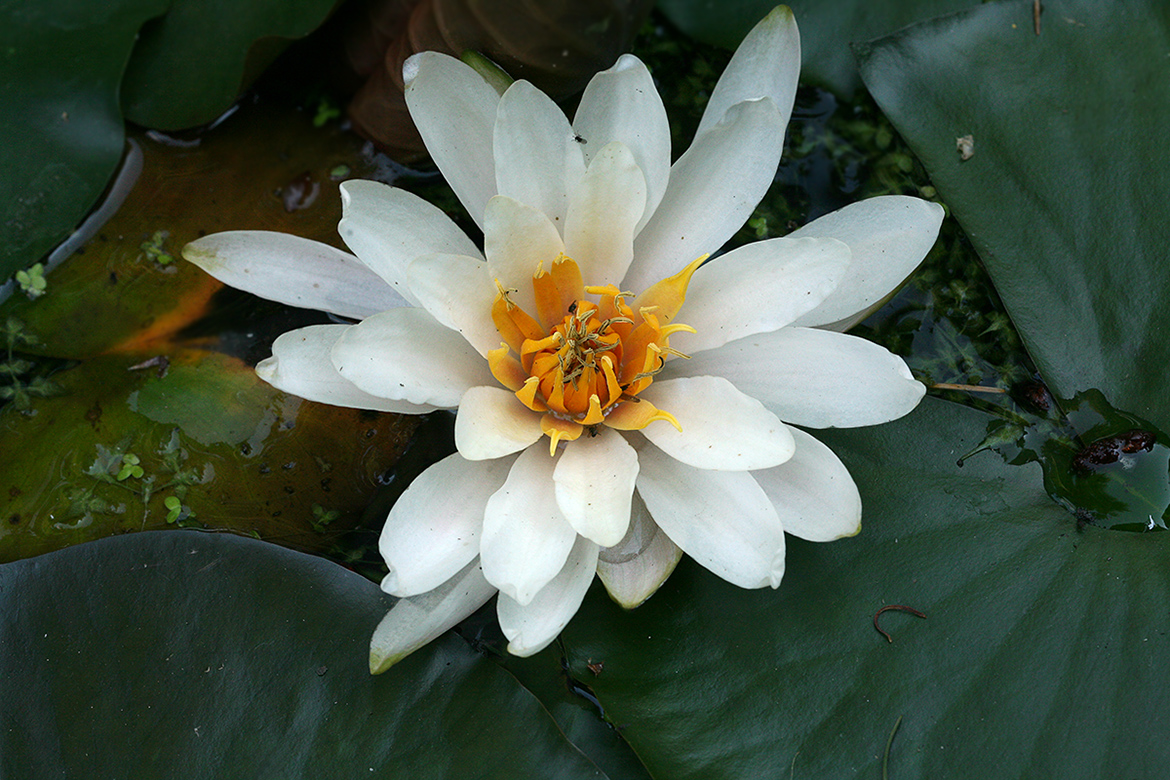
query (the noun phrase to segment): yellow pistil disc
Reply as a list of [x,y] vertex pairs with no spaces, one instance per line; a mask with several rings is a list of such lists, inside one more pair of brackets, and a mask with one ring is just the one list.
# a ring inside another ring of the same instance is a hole
[[543,414],[541,429],[550,439],[550,451],[555,452],[557,442],[577,439],[584,429],[603,424],[619,430],[639,430],[655,420],[666,420],[681,430],[675,417],[638,397],[664,366],[666,355],[682,355],[669,347],[669,336],[680,331],[695,332],[690,326],[669,322],[681,306],[691,276],[705,258],[701,258],[675,276],[652,287],[638,301],[637,311],[626,301],[635,296],[612,285],[585,288],[579,268],[573,260],[561,254],[548,270],[539,267],[533,279],[536,317],[521,309],[509,296],[510,291],[497,281],[498,293],[492,308],[492,318],[504,342],[489,354],[489,365],[495,377],[529,409]]

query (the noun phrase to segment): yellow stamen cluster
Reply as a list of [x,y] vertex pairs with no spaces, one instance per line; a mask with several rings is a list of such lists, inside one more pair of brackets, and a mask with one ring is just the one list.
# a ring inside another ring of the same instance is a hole
[[[705,257],[644,292],[631,307],[627,300],[635,296],[614,286],[584,287],[578,264],[562,255],[553,262],[551,272],[539,267],[533,279],[536,313],[535,318],[515,303],[497,280],[498,293],[492,309],[492,318],[504,342],[487,356],[493,375],[529,409],[543,413],[541,428],[550,438],[550,452],[560,440],[576,440],[584,430],[602,424],[618,430],[639,430],[655,420],[666,420],[679,427],[675,417],[638,397],[663,367],[666,354],[681,354],[669,347],[669,336],[680,331],[695,332],[689,326],[670,323],[682,304],[689,279]],[[596,302],[584,296],[597,296]]]

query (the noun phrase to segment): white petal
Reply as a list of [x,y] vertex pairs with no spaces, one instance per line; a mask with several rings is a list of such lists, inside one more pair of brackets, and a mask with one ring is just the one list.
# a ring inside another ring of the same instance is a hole
[[532,280],[541,264],[546,271],[564,250],[563,242],[558,231],[542,212],[505,196],[495,196],[488,202],[485,217],[485,251],[490,272],[509,290],[511,299],[527,313],[534,316],[536,312]]
[[459,333],[483,356],[500,346],[501,338],[491,318],[491,308],[497,293],[486,263],[480,259],[468,255],[424,255],[410,263],[407,274],[410,291],[421,306],[427,310],[440,324]]
[[[791,115],[798,83],[801,61],[801,53],[799,33],[791,8],[779,6],[753,28],[741,43],[715,86],[696,132],[698,136],[721,121],[729,108],[742,101],[765,97],[770,97],[781,113],[783,120],[782,128],[786,126]],[[782,135],[775,140],[779,145],[783,139]]]
[[586,162],[611,141],[620,141],[629,149],[645,178],[647,190],[645,210],[636,227],[635,234],[645,225],[663,197],[670,174],[671,148],[669,123],[665,109],[648,70],[639,59],[629,54],[623,54],[612,68],[597,74],[591,79],[580,100],[573,125],[584,151]]
[[639,395],[656,407],[673,415],[682,427],[681,432],[665,421],[655,421],[640,432],[654,444],[672,457],[695,468],[729,471],[743,471],[776,466],[791,457],[794,450],[793,438],[787,426],[760,402],[742,392],[726,379],[718,376],[695,376],[656,381]]
[[786,422],[814,428],[871,426],[897,419],[914,409],[925,393],[925,386],[914,379],[904,361],[876,344],[854,336],[817,329],[789,327],[770,333],[754,335],[694,356],[691,360],[672,360],[660,376],[698,376],[711,374],[725,377],[740,390],[757,399]]
[[661,203],[635,241],[635,257],[639,258],[632,266],[622,288],[638,292],[675,273],[700,256],[715,252],[741,227],[772,183],[780,158],[781,144],[776,141],[784,129],[783,118],[769,98],[737,104],[728,110],[726,119],[699,137],[672,167],[668,187]]
[[263,231],[229,231],[209,235],[187,244],[183,249],[183,257],[226,284],[267,299],[294,306],[325,311],[347,317],[360,319],[381,311],[405,305],[406,301],[354,256],[325,244],[283,233]]
[[880,196],[858,202],[821,217],[790,234],[789,238],[812,237],[833,237],[848,244],[852,252],[852,263],[848,273],[838,288],[815,309],[796,320],[794,324],[804,326],[828,326],[842,331],[859,321],[896,290],[922,261],[936,240],[944,213],[940,205],[909,196]]
[[631,521],[626,535],[617,545],[600,550],[597,566],[597,573],[612,599],[627,610],[637,607],[657,591],[673,571],[683,553],[658,526],[650,515],[639,493],[635,492],[633,497]]
[[674,543],[703,566],[727,581],[743,588],[778,587],[784,571],[784,534],[775,507],[748,472],[725,472],[694,469],[649,446],[639,452],[641,468],[637,484],[638,491],[655,521]]
[[478,249],[444,212],[416,195],[378,182],[352,179],[340,185],[344,216],[338,226],[339,233],[349,248],[373,271],[405,298],[417,304],[406,284],[406,269],[411,261],[421,255],[438,253],[481,256]]
[[499,458],[519,451],[534,443],[542,436],[541,415],[525,407],[512,392],[497,386],[470,387],[461,399],[455,425],[455,443],[460,453],[469,460],[479,460]]
[[604,547],[616,544],[625,536],[630,523],[631,501],[638,468],[637,454],[620,433],[601,427],[596,436],[584,436],[567,444],[553,472],[556,499],[561,512],[577,533]]
[[275,340],[272,347],[273,355],[256,366],[258,376],[278,389],[308,400],[343,407],[409,414],[421,414],[436,410],[437,406],[388,399],[366,393],[341,376],[334,367],[329,353],[337,341],[352,325],[315,325],[284,333]]
[[796,452],[790,460],[778,467],[753,472],[753,476],[776,508],[785,532],[810,541],[824,542],[855,535],[860,531],[862,505],[858,490],[845,466],[829,448],[805,432],[794,429],[793,434],[796,439]]
[[674,320],[694,327],[698,333],[680,332],[671,337],[671,346],[687,354],[697,353],[745,336],[779,329],[816,306],[837,287],[849,267],[850,253],[848,246],[834,239],[802,239],[777,238],[745,245],[702,265],[694,274],[687,289],[685,303]]
[[555,461],[542,441],[523,451],[513,466],[505,483],[487,502],[481,552],[485,575],[500,591],[523,605],[530,603],[537,593],[560,572],[578,536],[557,507],[552,477]]
[[434,464],[417,477],[395,503],[383,527],[379,540],[379,549],[390,570],[381,583],[382,590],[395,596],[408,597],[431,591],[454,576],[478,555],[480,534],[487,500],[504,482],[513,459],[507,458],[477,462],[466,460],[456,453]]
[[503,594],[497,603],[497,614],[502,631],[509,640],[508,651],[514,655],[525,657],[535,654],[550,644],[559,634],[577,611],[592,581],[598,558],[598,546],[579,536],[561,571],[528,604],[521,604]]
[[[494,166],[493,135],[500,95],[473,69],[452,57],[434,52],[422,52],[409,58],[404,65],[405,97],[409,110],[430,155],[472,218],[482,228],[486,202],[497,192]],[[452,251],[456,254],[469,254],[462,251]]]
[[403,308],[375,315],[348,329],[333,347],[331,358],[337,371],[363,391],[374,395],[444,408],[454,408],[467,388],[495,383],[484,359],[457,333],[441,325],[423,309]]
[[500,100],[493,137],[497,192],[531,206],[545,214],[559,230],[563,232],[571,193],[585,172],[584,155],[564,114],[552,100],[527,81],[520,80],[511,85]]
[[371,639],[369,662],[371,674],[382,673],[403,658],[431,641],[473,613],[489,600],[496,591],[484,578],[477,560],[473,562],[460,573],[433,591],[396,602],[376,628]]
[[569,208],[565,236],[565,253],[580,265],[583,278],[590,285],[619,284],[625,276],[633,256],[634,230],[644,210],[646,199],[645,180],[629,149],[618,141],[606,146],[597,153],[575,191]]

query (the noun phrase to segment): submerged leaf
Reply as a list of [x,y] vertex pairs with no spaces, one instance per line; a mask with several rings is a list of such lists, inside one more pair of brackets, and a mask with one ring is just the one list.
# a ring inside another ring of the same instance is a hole
[[[164,350],[178,332],[206,314],[212,295],[223,286],[190,263],[163,261],[177,256],[183,245],[203,234],[228,229],[264,229],[285,231],[339,245],[336,226],[341,214],[337,183],[328,172],[342,163],[360,174],[371,169],[360,153],[360,141],[335,127],[314,128],[300,112],[264,103],[242,109],[236,117],[184,148],[161,136],[138,132],[131,135],[142,151],[142,172],[119,212],[72,257],[48,275],[51,291],[34,301],[18,295],[0,304],[0,321],[13,316],[39,341],[24,348],[29,353],[78,359],[110,351]],[[310,207],[288,212],[280,196],[285,187],[306,177],[319,184],[322,193]]]
[[[8,407],[0,415],[0,562],[29,557],[72,544],[130,531],[164,528],[174,523],[238,531],[301,549],[328,550],[340,533],[354,526],[379,487],[381,477],[397,461],[418,421],[414,418],[324,406],[285,395],[260,380],[247,364],[220,354],[188,349],[171,352],[166,372],[133,369],[134,357],[114,356],[93,359],[54,376],[64,393],[61,397],[34,400],[28,413]],[[337,513],[326,529],[313,507]]]

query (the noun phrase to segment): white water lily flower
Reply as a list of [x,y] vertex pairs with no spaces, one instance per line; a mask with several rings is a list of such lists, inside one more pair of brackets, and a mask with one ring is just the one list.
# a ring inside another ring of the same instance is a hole
[[216,234],[187,245],[185,256],[225,282],[273,299],[359,318],[359,324],[310,326],[281,336],[257,372],[282,391],[334,405],[410,413],[457,407],[456,453],[427,469],[403,494],[388,517],[379,545],[390,570],[381,587],[400,598],[372,637],[371,670],[379,672],[460,621],[498,593],[498,618],[513,654],[530,655],[549,645],[575,613],[596,573],[617,603],[635,607],[662,585],[684,552],[720,577],[743,588],[778,587],[784,571],[785,533],[823,542],[859,532],[859,493],[841,461],[814,437],[785,423],[815,428],[880,424],[912,411],[925,392],[900,359],[872,343],[827,328],[851,322],[890,293],[921,261],[937,236],[942,208],[908,196],[873,198],[818,219],[789,236],[750,244],[703,264],[746,220],[773,180],[797,84],[800,56],[797,29],[788,8],[778,8],[750,33],[719,80],[690,149],[670,165],[669,123],[644,63],[629,54],[590,81],[572,124],[549,98],[522,80],[500,94],[469,66],[437,53],[422,53],[406,62],[407,103],[433,158],[485,235],[483,254],[439,209],[402,190],[365,180],[344,183],[340,233],[354,255],[294,237],[254,232]]

